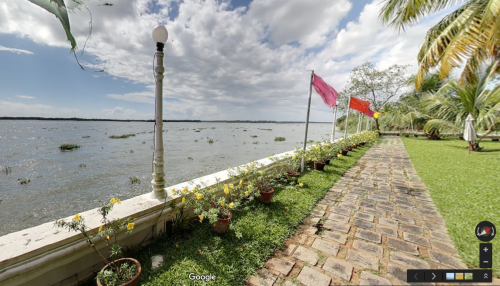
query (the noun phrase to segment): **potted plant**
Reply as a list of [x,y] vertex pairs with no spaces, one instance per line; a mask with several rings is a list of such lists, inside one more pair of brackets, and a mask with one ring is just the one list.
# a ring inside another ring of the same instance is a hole
[[223,234],[228,230],[233,211],[240,205],[240,199],[241,195],[239,191],[242,187],[244,181],[240,181],[240,184],[236,187],[232,184],[222,184],[218,178],[216,185],[210,187],[202,188],[198,185],[189,192],[187,188],[180,190],[173,190],[173,193],[180,195],[182,203],[186,206],[194,206],[194,213],[198,215],[199,219],[201,223],[206,217],[209,221],[212,231],[218,234]]
[[[99,286],[109,286],[120,285],[133,286],[138,285],[139,278],[142,270],[141,265],[138,261],[132,258],[121,258],[122,254],[122,247],[117,239],[117,234],[126,229],[127,237],[133,230],[135,225],[134,222],[137,219],[126,218],[128,219],[116,219],[110,220],[108,217],[109,212],[113,209],[114,205],[121,203],[119,199],[113,198],[107,203],[101,202],[101,205],[97,212],[102,216],[101,225],[98,230],[91,230],[85,223],[84,218],[77,214],[71,221],[55,220],[55,226],[59,228],[65,228],[71,231],[79,232],[83,234],[87,242],[103,261],[105,265],[97,275],[96,279]],[[99,237],[110,247],[110,259],[106,258],[95,245]]]
[[324,166],[326,165],[327,156],[327,152],[326,148],[327,148],[323,143],[323,145],[319,142],[318,142],[311,148],[312,156],[313,154],[314,168],[316,170],[324,170]]
[[272,183],[280,173],[280,167],[276,168],[267,170],[262,169],[263,165],[261,164],[256,164],[255,162],[251,165],[246,167],[243,175],[247,176],[249,181],[248,183],[250,187],[248,190],[250,194],[254,194],[261,203],[267,204],[271,202],[274,191],[271,185]]

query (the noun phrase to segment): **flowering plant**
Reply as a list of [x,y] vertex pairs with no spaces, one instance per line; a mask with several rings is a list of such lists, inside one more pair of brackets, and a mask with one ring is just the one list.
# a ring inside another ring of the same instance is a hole
[[[240,205],[240,200],[248,190],[244,190],[243,179],[237,184],[222,184],[218,178],[216,185],[202,189],[200,185],[196,186],[188,196],[188,189],[179,190],[172,190],[172,193],[181,195],[181,202],[187,206],[193,206],[195,214],[197,214],[201,223],[206,218],[209,220],[210,224],[215,224],[218,219],[226,219],[231,217],[231,211],[237,209]],[[224,195],[220,195],[221,191]]]
[[[104,270],[100,271],[97,277],[103,284],[111,286],[120,285],[129,281],[136,275],[138,270],[135,264],[122,263],[122,264],[115,263],[116,259],[120,258],[122,254],[122,249],[116,237],[122,229],[126,229],[127,236],[133,231],[136,219],[129,218],[125,219],[116,219],[110,220],[108,217],[109,213],[113,208],[115,204],[121,204],[120,199],[112,198],[108,203],[100,202],[101,205],[97,212],[102,216],[101,225],[97,231],[90,229],[85,223],[85,219],[78,214],[76,214],[71,221],[55,220],[55,226],[59,228],[65,228],[71,231],[79,232],[83,234],[87,242],[103,261],[107,265],[109,265],[110,270]],[[111,262],[96,248],[94,241],[97,236],[105,241],[108,246],[111,245],[110,252],[110,258]]]
[[326,144],[322,144],[319,142],[316,143],[316,144],[312,146],[311,151],[312,157],[311,157],[313,161],[317,162],[321,162],[323,163],[328,159],[327,148]]
[[261,170],[263,164],[258,164],[254,162],[254,163],[246,167],[240,174],[243,174],[247,176],[250,185],[252,190],[251,193],[255,196],[259,196],[261,192],[269,192],[272,182],[275,181],[278,176],[281,175],[278,169]]

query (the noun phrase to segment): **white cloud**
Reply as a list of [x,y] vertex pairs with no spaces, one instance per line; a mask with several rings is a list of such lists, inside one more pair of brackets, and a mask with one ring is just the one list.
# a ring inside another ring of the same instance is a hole
[[[153,15],[149,9],[151,0],[120,1],[109,7],[102,6],[102,1],[87,1],[93,15],[93,31],[85,52],[95,57],[95,62],[84,63],[91,68],[104,68],[110,77],[143,84],[145,90],[121,94],[111,93],[102,96],[122,101],[154,104],[154,81],[152,64],[155,46],[151,37],[151,29],[159,23],[165,23],[169,32],[169,39],[165,47],[165,60],[164,98],[176,98],[180,101],[165,101],[165,118],[304,120],[309,88],[309,72],[305,70],[308,65],[340,92],[345,85],[351,70],[366,61],[371,61],[379,68],[385,68],[393,64],[414,64],[408,72],[415,72],[417,51],[428,27],[437,21],[436,17],[408,29],[406,33],[398,34],[393,30],[382,26],[378,20],[380,6],[377,0],[365,6],[358,20],[349,22],[345,29],[339,29],[338,24],[350,11],[353,1],[301,0],[275,1],[254,0],[248,8],[228,9],[228,2],[212,0],[187,0],[183,1],[163,0],[156,3],[159,12]],[[64,32],[57,19],[42,9],[26,1],[7,0],[10,5],[0,5],[0,34],[13,34],[30,39],[39,44],[68,48]],[[80,47],[87,38],[89,16],[84,10],[70,15],[73,30]],[[331,120],[331,111],[323,105],[318,95],[314,94],[312,120]],[[143,116],[129,109],[108,109],[99,107],[98,116],[110,115],[117,116]],[[174,21],[167,21],[172,2],[178,2],[180,12]],[[316,53],[309,52],[312,47]]]
[[33,99],[36,97],[24,95],[16,95],[16,97],[23,99]]
[[21,49],[13,48],[3,47],[5,46],[0,45],[0,51],[4,51],[11,52],[18,54],[24,54],[33,55],[34,53],[30,51]]
[[130,118],[146,120],[147,119],[153,119],[155,114],[151,113],[141,113],[137,111],[132,109],[128,109],[121,107],[116,107],[112,109],[105,109],[101,110],[100,114],[100,118],[115,119],[132,119]]
[[85,116],[79,109],[75,108],[58,108],[50,105],[40,104],[28,104],[5,101],[0,101],[0,115],[7,117],[81,117]]

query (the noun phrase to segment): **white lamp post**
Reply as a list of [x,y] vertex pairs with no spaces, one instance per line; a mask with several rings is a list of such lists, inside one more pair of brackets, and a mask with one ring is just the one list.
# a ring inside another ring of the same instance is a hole
[[155,69],[156,75],[155,74],[156,86],[155,95],[156,99],[155,138],[155,146],[153,166],[153,177],[152,184],[154,197],[163,198],[166,196],[165,187],[164,159],[163,136],[163,132],[162,128],[163,124],[163,120],[162,116],[163,108],[162,104],[163,102],[162,90],[163,86],[163,72],[164,74],[163,59],[164,55],[163,51],[164,45],[168,38],[168,32],[164,25],[158,25],[153,29],[152,34],[153,39],[156,43],[157,50],[156,55],[156,65]]

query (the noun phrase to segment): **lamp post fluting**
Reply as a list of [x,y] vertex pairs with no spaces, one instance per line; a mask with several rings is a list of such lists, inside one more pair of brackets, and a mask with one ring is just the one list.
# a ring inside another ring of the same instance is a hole
[[152,181],[153,195],[158,198],[163,198],[166,196],[165,187],[164,158],[163,133],[163,94],[162,96],[164,72],[163,61],[164,54],[163,51],[164,45],[168,38],[168,32],[164,25],[159,25],[154,28],[152,33],[153,39],[156,43],[156,56],[155,79],[156,83],[155,92],[155,136],[155,145],[153,165],[153,179]]

